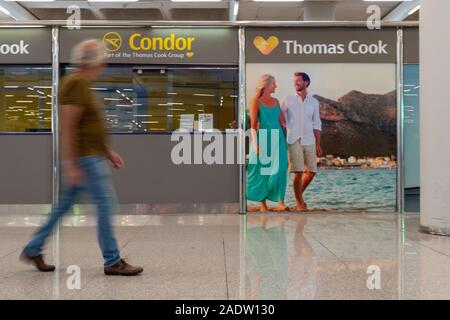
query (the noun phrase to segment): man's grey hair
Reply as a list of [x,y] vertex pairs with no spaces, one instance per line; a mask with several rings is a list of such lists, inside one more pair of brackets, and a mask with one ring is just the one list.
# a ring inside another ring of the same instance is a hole
[[71,53],[71,63],[80,68],[87,67],[96,67],[104,62],[104,56],[105,50],[101,41],[97,39],[90,39],[82,42],[76,45],[73,49]]

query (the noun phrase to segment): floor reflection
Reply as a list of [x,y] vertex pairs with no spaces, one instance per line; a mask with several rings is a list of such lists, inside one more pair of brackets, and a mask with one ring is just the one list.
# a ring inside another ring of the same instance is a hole
[[314,299],[316,291],[316,278],[317,262],[314,250],[308,242],[303,232],[308,219],[301,216],[278,216],[270,217],[266,215],[256,216],[249,214],[247,224],[247,280],[246,294],[248,299]]
[[[294,299],[298,300],[321,299],[396,299],[401,297],[399,271],[401,253],[399,232],[401,224],[398,215],[334,214],[312,213],[314,214],[251,214],[247,215],[247,232],[245,240],[245,282],[242,298],[253,299]],[[368,288],[369,271],[374,265],[381,270],[380,288]]]
[[[299,299],[448,299],[450,295],[450,238],[418,233],[419,215],[342,213],[272,214],[226,215],[119,215],[115,220],[117,236],[125,258],[146,268],[145,274],[137,278],[107,278],[102,271],[102,260],[96,243],[95,216],[68,216],[62,223],[58,234],[48,244],[46,252],[49,261],[57,262],[59,274],[44,275],[17,261],[21,249],[43,217],[29,216],[0,216],[0,299]],[[69,290],[66,285],[68,275],[66,269],[71,265],[78,265],[82,271],[81,290]],[[373,290],[367,286],[370,266],[379,267],[381,288]]]

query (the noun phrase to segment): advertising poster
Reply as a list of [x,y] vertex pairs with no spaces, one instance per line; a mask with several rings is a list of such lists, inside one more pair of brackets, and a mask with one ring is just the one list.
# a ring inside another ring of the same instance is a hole
[[[369,31],[365,29],[316,28],[281,29],[253,28],[246,32],[246,63],[247,127],[258,131],[250,140],[247,169],[247,199],[248,211],[350,211],[395,212],[397,200],[397,117],[396,94],[396,30]],[[255,135],[258,142],[255,149]]]

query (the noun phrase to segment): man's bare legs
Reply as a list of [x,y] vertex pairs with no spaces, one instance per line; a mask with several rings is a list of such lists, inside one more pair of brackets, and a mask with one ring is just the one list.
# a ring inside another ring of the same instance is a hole
[[[316,174],[315,172],[311,172],[307,171],[303,173],[301,180],[302,192],[301,192],[303,196],[303,194],[314,178]],[[305,205],[305,209],[307,208],[307,204],[303,201],[304,207]],[[301,199],[303,200],[303,198]]]
[[304,211],[307,209],[307,205],[304,200],[303,198],[303,194],[314,178],[316,174],[315,172],[311,172],[308,171],[304,172],[295,172],[293,181],[295,198],[296,198],[296,211]]
[[303,199],[303,188],[302,184],[303,178],[303,172],[296,172],[295,171],[293,180],[294,192],[296,200],[296,211],[305,211],[306,209],[306,205]]

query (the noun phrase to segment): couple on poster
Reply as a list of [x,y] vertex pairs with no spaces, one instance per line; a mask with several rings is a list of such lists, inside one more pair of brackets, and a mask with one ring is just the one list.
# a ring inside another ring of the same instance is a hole
[[317,171],[317,157],[322,155],[320,139],[321,127],[319,101],[307,93],[307,89],[311,82],[310,77],[305,72],[295,72],[294,77],[295,94],[286,97],[282,103],[272,96],[277,86],[275,78],[267,74],[260,77],[250,108],[251,135],[252,141],[250,151],[248,169],[247,196],[248,200],[260,202],[259,211],[264,212],[268,211],[266,200],[278,202],[278,211],[290,211],[285,204],[285,197],[287,181],[288,161],[289,157],[290,170],[293,174],[293,185],[296,202],[295,211],[307,211],[307,205],[303,198],[303,193],[312,181]]

